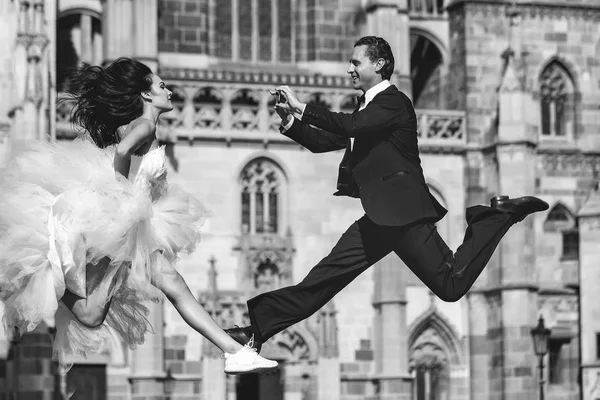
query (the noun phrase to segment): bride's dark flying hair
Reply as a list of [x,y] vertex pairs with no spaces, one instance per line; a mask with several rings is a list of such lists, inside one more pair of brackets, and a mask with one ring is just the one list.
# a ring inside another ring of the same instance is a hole
[[143,114],[143,100],[141,94],[150,90],[152,83],[152,72],[148,66],[130,58],[119,58],[106,67],[94,66],[85,64],[75,70],[67,77],[65,91],[76,101],[71,115],[73,123],[87,131],[96,145],[102,148],[118,143],[119,139],[117,129],[121,126],[126,125]]

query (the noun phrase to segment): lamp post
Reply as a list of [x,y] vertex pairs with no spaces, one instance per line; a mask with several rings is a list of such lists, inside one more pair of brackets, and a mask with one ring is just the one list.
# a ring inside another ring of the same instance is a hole
[[544,384],[543,367],[544,369],[543,359],[548,351],[548,343],[551,331],[545,327],[543,317],[539,316],[538,324],[535,328],[531,329],[531,334],[533,341],[535,355],[538,356],[539,380],[539,399],[544,400]]

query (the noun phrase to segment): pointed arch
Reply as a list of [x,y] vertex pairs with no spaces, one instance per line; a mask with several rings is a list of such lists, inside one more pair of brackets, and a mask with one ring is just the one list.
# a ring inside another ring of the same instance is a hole
[[290,327],[274,336],[271,340],[264,344],[261,354],[268,358],[283,360],[287,362],[297,362],[301,360],[312,362],[318,361],[319,355],[319,344],[314,334],[307,328],[306,323],[301,323]]
[[562,260],[579,260],[579,242],[580,244],[578,221],[576,218],[574,213],[566,206],[560,202],[558,202],[549,211],[543,225],[544,232],[558,233],[562,235],[562,252],[560,258]]
[[452,377],[451,371],[455,368],[465,365],[462,347],[455,329],[450,322],[439,313],[435,307],[431,308],[412,323],[408,330],[409,360],[410,370],[414,377],[414,387],[413,396],[418,399],[443,398],[450,398],[454,387],[462,384]]
[[416,108],[439,108],[443,107],[444,83],[446,69],[448,62],[448,56],[447,47],[439,37],[428,29],[423,27],[412,27],[410,30],[410,40],[411,52],[410,56],[413,100]]
[[286,232],[286,215],[284,211],[287,207],[287,181],[286,176],[279,164],[269,157],[261,156],[248,161],[240,172],[238,178],[241,196],[241,227],[242,234],[282,234]]
[[443,347],[447,352],[448,361],[452,364],[464,364],[464,353],[457,331],[450,322],[433,307],[419,317],[409,326],[408,331],[409,332],[408,341],[409,352],[412,352],[420,344],[424,341],[429,341],[433,339],[432,337],[425,337],[428,331],[432,331],[436,333],[438,338],[437,344]]
[[538,87],[540,110],[540,132],[542,138],[554,138],[571,139],[575,136],[577,103],[579,99],[577,87],[577,78],[573,69],[568,67],[564,60],[554,57],[545,63],[538,77]]
[[566,206],[561,202],[557,202],[549,211],[544,222],[544,231],[549,232],[558,232],[566,230],[576,229],[577,225],[577,221],[574,215],[567,206]]
[[576,91],[579,92],[579,74],[575,64],[567,58],[562,56],[555,55],[550,57],[540,64],[538,68],[537,77],[539,81],[544,72],[549,66],[553,64],[557,64],[561,66],[568,75],[569,78],[572,82]]

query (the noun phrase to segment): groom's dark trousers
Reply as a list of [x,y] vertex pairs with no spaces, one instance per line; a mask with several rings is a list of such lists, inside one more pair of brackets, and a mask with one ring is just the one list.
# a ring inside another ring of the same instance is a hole
[[[435,225],[447,212],[430,193],[421,168],[417,143],[416,116],[410,100],[393,85],[375,96],[365,109],[351,114],[336,113],[308,104],[300,121],[295,120],[291,128],[283,133],[315,153],[347,148],[340,169],[337,194],[360,198],[366,214],[348,228],[328,255],[316,265],[302,281],[296,285],[261,294],[248,301],[250,319],[259,340],[264,342],[277,333],[315,313],[361,273],[391,252],[395,252],[402,260],[437,296],[446,301],[456,301],[469,290],[486,265],[502,237],[516,220],[510,214],[494,208],[482,206],[469,207],[466,212],[467,228],[463,243],[454,254],[437,232]],[[355,138],[353,149],[350,144],[350,137]]]

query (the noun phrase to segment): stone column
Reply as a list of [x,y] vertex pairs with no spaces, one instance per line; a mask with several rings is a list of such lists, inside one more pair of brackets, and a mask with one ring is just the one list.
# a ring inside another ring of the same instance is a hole
[[81,42],[80,46],[81,50],[81,55],[80,60],[88,64],[92,62],[93,58],[93,42],[92,19],[91,15],[87,14],[81,14],[80,19],[80,26],[81,32],[80,36]]
[[145,63],[155,72],[158,65],[158,23],[157,0],[128,0],[133,2],[133,43],[132,56]]
[[[227,389],[232,387],[232,384],[227,385],[227,376],[223,373],[224,363],[221,350],[205,338],[202,347],[202,394],[204,399],[227,400]],[[222,313],[222,309],[220,305],[220,296],[217,284],[217,277],[216,260],[213,255],[209,260],[210,266],[208,272],[208,293],[205,307],[207,311],[216,322],[217,316]]]
[[104,50],[104,62],[110,62],[122,56],[133,56],[133,47],[135,42],[133,25],[141,24],[145,21],[133,16],[132,0],[103,0],[103,6],[102,32],[104,36],[103,40]]
[[19,6],[17,18],[18,23],[16,41],[13,60],[13,78],[12,82],[14,91],[13,106],[10,112],[12,116],[11,139],[13,143],[21,141],[37,140],[49,133],[48,119],[45,112],[49,97],[49,86],[47,78],[47,58],[48,54],[47,47],[49,42],[47,31],[45,9],[43,0],[35,1],[18,1]]
[[318,383],[317,387],[318,399],[338,400],[340,397],[340,382],[341,376],[338,343],[338,334],[336,312],[333,299],[319,311],[320,315],[319,340],[319,358],[318,358],[316,375]]
[[408,343],[406,319],[406,278],[407,268],[401,260],[394,254],[390,254],[379,262],[374,271],[374,292],[373,305],[375,310],[374,337],[376,379],[379,384],[379,399],[394,399],[407,400],[411,398],[411,386],[412,378],[408,371]]
[[146,304],[149,309],[148,319],[152,325],[155,334],[147,333],[146,338],[144,343],[136,348],[132,353],[131,368],[131,375],[129,379],[131,383],[131,400],[144,400],[153,396],[162,396],[164,392],[163,378],[165,377],[163,345],[164,339],[164,327],[163,306],[162,302],[156,303],[154,302]]
[[581,331],[580,335],[581,345],[581,369],[582,383],[581,388],[582,400],[594,400],[600,397],[600,366],[597,361],[597,336],[600,331],[600,319],[596,316],[600,315],[600,303],[597,298],[598,284],[600,280],[600,270],[597,263],[600,258],[600,215],[600,191],[596,190],[588,199],[578,214],[580,234],[580,268],[579,272],[580,292],[580,321]]
[[135,58],[149,66],[156,73],[158,65],[158,33],[157,0],[103,0],[103,30],[104,62],[110,62],[122,56]]
[[394,84],[410,98],[412,98],[412,91],[411,68],[410,61],[411,57],[410,38],[410,25],[408,11],[408,0],[369,0],[366,5],[367,17],[367,28],[366,35],[373,35],[383,37],[389,43],[393,53],[395,61],[394,73],[391,79],[391,83]]
[[[536,276],[533,220],[537,216],[530,216],[520,223],[513,225],[500,244],[498,251],[500,256],[500,285],[497,289],[501,297],[501,325],[498,333],[502,338],[502,398],[533,398],[537,397],[536,380],[536,363],[530,331],[537,320],[538,314],[537,294],[538,288]],[[536,149],[536,138],[529,133],[527,112],[535,108],[528,94],[524,92],[515,70],[513,57],[509,51],[505,53],[507,67],[499,92],[499,110],[498,143],[496,151],[499,169],[499,187],[502,193],[511,197],[535,193]]]
[[56,42],[55,37],[57,18],[57,0],[45,0],[45,5],[44,12],[46,17],[47,31],[51,33],[46,52],[46,56],[44,62],[43,70],[47,72],[43,74],[45,80],[44,85],[48,87],[48,96],[46,100],[42,111],[46,125],[46,133],[50,136],[53,141],[56,137],[56,97],[57,93],[56,80]]
[[[18,26],[17,21],[19,6],[20,5],[11,0],[0,0],[0,37],[4,38],[0,42],[0,65],[12,65],[15,60],[15,45]],[[8,143],[11,120],[9,114],[13,108],[13,104],[15,101],[13,90],[14,78],[14,68],[0,68],[0,98],[8,100],[0,102],[0,165],[3,164],[8,152]]]

